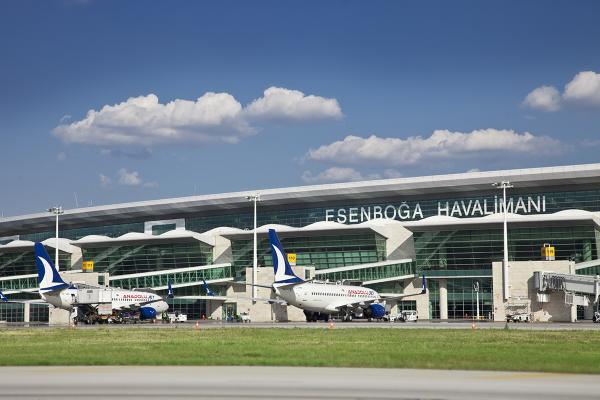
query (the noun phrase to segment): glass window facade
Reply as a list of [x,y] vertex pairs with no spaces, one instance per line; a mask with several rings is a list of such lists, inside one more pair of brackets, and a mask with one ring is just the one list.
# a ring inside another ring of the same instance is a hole
[[47,323],[49,320],[49,306],[42,304],[30,304],[30,322],[38,322]]
[[[70,229],[60,229],[60,223],[59,226],[59,237],[74,240],[76,240],[89,235],[102,235],[114,238],[130,232],[144,232],[144,225],[143,221],[138,223],[131,223],[93,226]],[[53,230],[34,233],[20,234],[20,239],[24,240],[28,240],[36,242],[40,242],[49,238],[55,237],[55,231]]]
[[13,322],[22,322],[24,319],[24,305],[16,303],[0,303],[0,321]]
[[493,305],[492,304],[492,278],[480,278],[476,279],[447,279],[448,299],[448,319],[472,319],[476,315],[477,301],[476,293],[473,288],[473,284],[478,281],[480,286],[479,299],[480,316],[487,319],[492,318]]
[[111,276],[158,271],[176,268],[183,268],[200,266],[212,264],[212,246],[201,242],[191,243],[147,244],[89,248],[83,248],[83,261],[94,261],[94,271],[99,272],[109,272]]
[[415,275],[415,262],[404,262],[406,263],[401,263],[351,270],[325,273],[317,275],[318,280],[342,281],[345,280],[356,280],[364,282],[410,275]]
[[201,283],[202,279],[209,281],[212,280],[232,278],[232,266],[226,266],[214,268],[181,272],[171,272],[165,269],[164,274],[135,277],[120,277],[117,275],[110,278],[111,286],[119,287],[128,289],[137,288],[163,287],[168,285],[169,280],[173,285],[193,283],[196,284]]
[[[0,277],[19,275],[37,274],[37,269],[35,264],[35,260],[33,248],[31,250],[19,251],[12,250],[10,251],[0,249]],[[59,266],[61,271],[66,271],[71,269],[71,254],[59,250]],[[47,247],[46,249],[53,261],[55,252],[53,248]],[[0,280],[0,287],[2,284]]]
[[[374,233],[366,233],[364,234],[352,234],[333,236],[317,236],[281,238],[281,242],[287,253],[295,253],[297,257],[296,265],[313,266],[318,270],[376,262],[385,261],[385,239]],[[233,265],[238,279],[243,277],[244,269],[253,265],[253,241],[250,237],[248,240],[236,240],[232,242]],[[257,248],[259,266],[273,267],[270,245],[267,238],[259,238]]]
[[[414,238],[417,267],[419,271],[431,272],[436,275],[470,275],[490,272],[492,261],[501,261],[503,257],[503,232],[501,227],[497,229],[465,230],[448,230],[428,232],[414,232]],[[598,258],[598,233],[592,224],[581,226],[516,227],[508,229],[509,259],[517,261],[540,260],[540,250],[544,243],[549,243],[555,246],[556,260],[573,260],[577,262],[587,261]],[[439,273],[448,270],[447,274]]]
[[173,223],[172,224],[154,225],[152,227],[152,235],[160,235],[167,232],[175,229],[177,224]]

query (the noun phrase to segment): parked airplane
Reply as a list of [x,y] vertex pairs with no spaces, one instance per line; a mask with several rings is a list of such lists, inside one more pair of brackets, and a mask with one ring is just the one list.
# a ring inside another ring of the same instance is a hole
[[[113,312],[120,316],[124,313],[134,313],[142,320],[155,318],[162,313],[168,310],[169,306],[163,297],[153,292],[147,290],[130,290],[65,282],[58,272],[44,247],[41,243],[35,243],[35,260],[38,273],[39,293],[42,300],[58,308],[70,311],[77,307],[83,308],[85,314],[93,314],[97,312],[97,308],[102,304],[111,304]],[[96,303],[88,302],[82,303],[79,297],[82,292],[95,291],[102,292],[101,298]],[[168,283],[168,297],[173,298],[173,292],[170,281]],[[7,297],[0,293],[0,300],[7,302]]]
[[277,297],[281,298],[287,303],[303,309],[308,321],[315,321],[320,318],[327,320],[331,314],[341,314],[344,321],[351,321],[353,314],[362,312],[366,318],[382,318],[385,314],[386,300],[397,300],[406,297],[426,293],[426,282],[423,276],[421,293],[384,296],[367,287],[305,281],[294,274],[275,230],[270,229],[269,234],[275,275],[275,279],[272,288]]

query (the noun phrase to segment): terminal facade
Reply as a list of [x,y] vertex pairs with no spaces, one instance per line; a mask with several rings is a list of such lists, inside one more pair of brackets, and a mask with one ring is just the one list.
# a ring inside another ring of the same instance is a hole
[[[571,315],[570,319],[592,318],[595,296],[591,296],[591,303],[568,301],[570,293],[543,297],[531,290],[532,275],[522,274],[532,265],[539,269],[570,274],[594,276],[600,273],[600,164],[443,175],[273,189],[148,201],[67,210],[59,217],[59,240],[55,240],[55,218],[48,212],[0,219],[0,289],[12,299],[36,298],[37,278],[33,255],[33,242],[43,242],[51,256],[58,246],[60,272],[76,280],[84,262],[91,262],[100,284],[128,288],[150,288],[165,293],[170,279],[177,298],[169,300],[172,309],[187,314],[190,319],[205,318],[223,319],[248,311],[253,320],[297,320],[303,316],[295,310],[283,310],[276,305],[231,300],[231,296],[251,296],[248,287],[236,283],[252,281],[253,251],[253,205],[246,196],[261,195],[257,205],[258,279],[262,284],[272,278],[272,260],[266,231],[275,227],[287,252],[296,255],[296,264],[304,277],[324,281],[362,284],[383,293],[418,293],[422,274],[427,277],[428,294],[411,296],[391,305],[391,312],[416,308],[421,319],[472,319],[478,307],[482,318],[504,320],[507,308],[522,306],[533,315],[550,308],[564,307],[545,319],[557,319],[556,315]],[[508,250],[510,277],[509,285],[519,296],[502,293],[502,276],[492,267],[503,260],[503,194],[491,184],[508,180],[515,186],[507,192]],[[0,304],[0,320],[46,322],[50,318],[47,305]],[[554,246],[556,263],[540,263],[543,244]],[[208,298],[201,284],[204,278],[217,296]],[[551,297],[554,306],[546,304]]]

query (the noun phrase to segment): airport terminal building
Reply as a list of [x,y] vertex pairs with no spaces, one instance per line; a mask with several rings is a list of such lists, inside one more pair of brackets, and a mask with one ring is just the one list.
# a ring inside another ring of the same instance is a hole
[[[260,194],[257,205],[258,269],[261,282],[272,279],[272,263],[266,230],[275,227],[287,252],[296,255],[296,265],[306,278],[332,282],[346,281],[367,286],[381,293],[407,293],[420,287],[420,275],[428,277],[428,292],[389,305],[395,310],[417,309],[421,319],[470,319],[476,312],[478,297],[480,313],[484,318],[503,320],[507,309],[520,303],[532,313],[549,307],[550,300],[588,319],[594,303],[573,301],[574,292],[564,291],[562,297],[526,294],[533,284],[530,275],[520,275],[532,262],[535,268],[585,276],[600,275],[600,164],[468,173],[308,186],[186,197],[66,210],[59,218],[59,241],[55,239],[55,217],[47,212],[0,219],[0,290],[14,299],[36,298],[37,278],[33,255],[33,242],[43,242],[52,256],[58,246],[60,273],[81,272],[83,263],[91,261],[100,284],[129,288],[149,288],[166,292],[167,281],[172,281],[177,298],[169,300],[173,309],[188,314],[188,318],[226,318],[248,309],[254,320],[297,319],[299,313],[273,310],[275,305],[230,300],[225,295],[249,293],[247,287],[235,283],[252,281],[254,205],[246,197]],[[48,306],[13,304],[0,304],[0,321],[49,321]],[[507,191],[508,252],[511,281],[502,275],[504,212],[502,194],[492,183],[508,180],[514,187]],[[539,266],[543,244],[554,246],[556,264]],[[201,284],[204,278],[218,295],[208,298]],[[508,284],[519,296],[503,293],[502,279],[507,279]]]

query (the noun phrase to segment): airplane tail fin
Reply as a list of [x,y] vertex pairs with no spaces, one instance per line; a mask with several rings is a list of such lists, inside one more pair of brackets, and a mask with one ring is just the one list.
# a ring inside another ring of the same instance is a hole
[[39,243],[35,243],[34,247],[35,249],[35,260],[38,273],[39,292],[44,293],[63,289],[69,286],[60,276],[48,254],[43,244]]
[[209,296],[215,296],[214,292],[210,290],[209,286],[208,285],[204,279],[202,279],[203,283],[203,287],[204,287],[206,291],[206,295]]
[[274,229],[269,229],[269,237],[272,253],[272,258],[274,267],[275,277],[274,286],[286,286],[284,285],[305,282],[301,278],[295,275],[288,261],[287,256],[280,242],[276,232]]
[[8,298],[0,291],[0,301],[4,302],[8,302]]
[[423,273],[422,280],[422,289],[421,294],[426,294],[427,292],[426,278],[424,274]]
[[169,279],[167,286],[168,286],[167,298],[171,298],[170,299],[174,298],[174,294],[171,282]]

